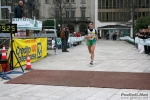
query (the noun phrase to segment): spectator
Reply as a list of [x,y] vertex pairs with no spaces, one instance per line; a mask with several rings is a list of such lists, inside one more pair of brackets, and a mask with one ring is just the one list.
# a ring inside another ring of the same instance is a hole
[[67,52],[66,43],[65,28],[63,28],[60,35],[61,40],[62,44],[62,52]]
[[109,33],[107,33],[106,36],[106,40],[109,40]]
[[[81,35],[79,31],[76,35],[77,37],[81,37]],[[77,43],[78,45],[81,44],[81,41],[78,41]]]
[[[65,33],[66,45],[67,49],[68,48],[68,44],[69,32],[69,28],[67,26],[65,29]],[[67,52],[69,52],[68,49]]]
[[23,16],[23,9],[24,11],[23,6],[23,1],[19,1],[18,5],[15,7],[14,14],[14,18],[22,18]]
[[113,40],[116,40],[117,36],[117,32],[116,31],[113,35]]
[[[150,26],[148,26],[147,39],[149,39],[150,37]],[[150,46],[147,46],[147,52],[145,53],[150,54]]]
[[[144,31],[144,35],[143,39],[147,39],[148,31],[148,29],[145,29]],[[148,46],[146,45],[144,45],[144,49],[146,54],[148,54]]]
[[76,36],[79,37],[81,37],[81,35],[79,31]]
[[60,26],[57,31],[57,36],[59,39],[61,31],[61,30]]
[[[145,39],[144,38],[144,34],[145,30],[143,29],[141,30],[140,31],[137,35],[140,39],[141,40]],[[144,46],[142,44],[138,44],[138,49],[139,53],[143,53],[144,51]]]
[[72,32],[69,32],[69,37],[72,37]]
[[76,32],[74,32],[73,35],[73,37],[76,37]]

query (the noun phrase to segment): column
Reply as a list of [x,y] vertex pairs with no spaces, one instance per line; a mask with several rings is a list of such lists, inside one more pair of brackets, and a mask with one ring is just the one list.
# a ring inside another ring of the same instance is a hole
[[76,32],[80,31],[79,26],[80,25],[76,24],[74,26],[74,32]]
[[100,39],[102,35],[102,29],[99,29]]
[[133,27],[131,27],[130,30],[130,37],[133,38]]

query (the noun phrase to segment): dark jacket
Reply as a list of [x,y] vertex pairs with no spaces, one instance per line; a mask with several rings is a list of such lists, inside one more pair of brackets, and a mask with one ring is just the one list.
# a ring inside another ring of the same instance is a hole
[[69,32],[67,31],[65,31],[65,38],[68,39],[69,37]]
[[21,6],[17,5],[15,8],[14,13],[14,18],[22,18],[23,12],[23,8]]

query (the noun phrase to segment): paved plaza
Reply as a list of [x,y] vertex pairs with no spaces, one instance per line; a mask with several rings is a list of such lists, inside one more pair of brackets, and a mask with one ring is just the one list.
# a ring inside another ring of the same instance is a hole
[[[68,49],[71,52],[63,52],[62,54],[61,50],[57,50],[57,55],[51,55],[55,52],[51,51],[48,51],[49,55],[43,59],[42,59],[37,62],[32,63],[32,68],[34,69],[47,70],[72,70],[93,71],[103,71],[124,72],[137,72],[150,73],[150,56],[145,55],[147,54],[142,54],[138,53],[134,46],[124,41],[113,41],[99,40],[99,41],[96,47],[94,65],[90,65],[90,55],[88,52],[85,42],[82,43],[82,45]],[[145,90],[127,89],[123,89],[103,88],[81,87],[77,87],[57,86],[35,85],[13,84],[3,84],[7,81],[5,80],[1,80],[0,78],[0,100],[132,100],[132,99],[129,98],[123,98],[122,94],[125,93],[149,93],[149,99],[143,99],[142,97],[139,99],[133,99],[133,100],[150,100],[150,90]],[[13,78],[19,76],[17,75],[11,75],[9,76]],[[14,69],[22,71],[19,67],[18,69]]]

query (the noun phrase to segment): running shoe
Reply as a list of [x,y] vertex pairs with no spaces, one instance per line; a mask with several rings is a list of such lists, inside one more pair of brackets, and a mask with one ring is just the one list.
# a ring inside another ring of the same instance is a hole
[[93,61],[91,61],[90,64],[93,65]]

